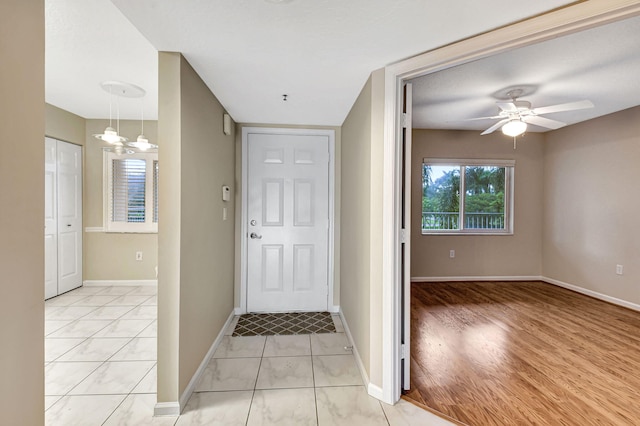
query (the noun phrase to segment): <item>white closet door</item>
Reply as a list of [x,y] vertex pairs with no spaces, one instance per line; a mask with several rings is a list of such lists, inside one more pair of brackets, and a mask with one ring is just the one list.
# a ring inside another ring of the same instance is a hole
[[82,286],[82,150],[80,146],[58,141],[57,145],[58,205],[58,294],[63,293],[78,287]]
[[82,285],[82,147],[50,138],[45,138],[45,239],[45,300],[78,287]]
[[57,180],[56,165],[57,161],[56,150],[56,140],[49,138],[45,138],[45,224],[45,235],[44,239],[45,247],[45,299],[53,297],[58,294],[58,251],[57,246],[58,242],[57,233]]

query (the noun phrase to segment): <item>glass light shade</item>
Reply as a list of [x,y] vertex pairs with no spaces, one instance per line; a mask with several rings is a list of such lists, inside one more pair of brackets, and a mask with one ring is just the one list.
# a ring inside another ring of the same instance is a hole
[[128,141],[128,139],[124,137],[118,135],[117,131],[111,127],[107,127],[103,134],[95,134],[93,135],[95,138],[111,144],[121,144]]
[[505,135],[513,137],[519,136],[525,132],[527,128],[527,124],[520,120],[511,120],[502,126],[502,131]]
[[154,144],[149,143],[148,139],[142,134],[137,137],[137,138],[136,142],[131,142],[127,143],[127,145],[138,149],[141,151],[145,151],[149,149],[154,149],[158,148],[158,146]]

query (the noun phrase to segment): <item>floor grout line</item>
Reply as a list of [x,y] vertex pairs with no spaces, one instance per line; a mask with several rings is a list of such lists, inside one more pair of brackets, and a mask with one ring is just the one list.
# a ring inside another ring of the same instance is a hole
[[[123,414],[118,411],[131,409],[135,405],[139,404],[143,395],[157,395],[157,391],[146,393],[134,393],[135,389],[142,383],[157,365],[157,356],[152,360],[130,360],[126,359],[114,360],[112,359],[126,347],[136,341],[142,342],[146,339],[157,339],[157,334],[153,337],[142,337],[141,335],[157,325],[157,315],[142,329],[125,336],[95,336],[100,332],[110,327],[118,321],[126,321],[122,317],[137,308],[148,306],[157,309],[157,305],[142,305],[154,297],[150,295],[137,305],[132,306],[116,319],[109,318],[106,325],[88,336],[76,337],[52,337],[44,336],[45,339],[81,339],[78,344],[72,347],[49,362],[58,364],[78,362],[87,362],[96,363],[96,367],[83,377],[63,395],[52,395],[57,398],[50,408],[59,403],[62,398],[81,396],[113,396],[117,395],[123,397],[102,421],[103,425],[118,418]],[[354,356],[353,353],[324,353],[326,348],[333,348],[328,351],[338,351],[335,345],[326,343],[313,337],[315,333],[309,333],[298,334],[268,335],[262,335],[263,341],[259,357],[240,357],[228,356],[224,358],[211,358],[215,359],[244,359],[259,358],[257,372],[252,386],[248,409],[243,423],[248,426],[250,418],[263,415],[257,411],[258,405],[258,391],[264,392],[263,396],[265,399],[270,392],[275,399],[277,394],[271,392],[313,389],[313,392],[305,391],[305,397],[300,401],[305,401],[306,412],[309,416],[304,418],[311,420],[314,415],[316,425],[320,424],[318,397],[318,389],[343,388],[349,387],[366,390],[363,385],[336,385],[318,386],[315,368],[316,362],[325,357]],[[150,362],[153,361],[153,365],[143,373],[141,377],[126,393],[109,393],[72,395],[73,390],[75,389],[97,370],[107,365],[124,362]],[[258,389],[257,386],[261,371],[266,364],[264,362],[266,358],[275,358],[306,358],[310,360],[311,385],[306,387],[293,387]],[[78,346],[86,343],[90,339],[101,340],[120,339],[126,342],[112,354],[102,361],[56,361]],[[280,343],[272,348],[271,355],[267,356],[267,345],[270,340],[270,336],[307,336],[304,343],[300,340],[294,340],[289,343]],[[66,325],[52,332],[51,334],[78,321],[95,311],[110,306],[105,305],[94,307],[95,309],[81,317],[72,320]],[[228,390],[210,390],[212,391],[194,392],[194,396],[207,393],[220,394],[235,392]],[[339,331],[331,315],[331,324],[334,329],[332,333],[319,333],[322,334],[344,335],[344,331]],[[380,404],[384,421],[389,425],[389,420],[386,413]],[[182,415],[166,422],[174,425],[178,423]],[[295,350],[303,349],[308,344],[308,352],[303,355]],[[240,336],[233,336],[233,329],[228,337],[235,339]],[[118,298],[126,295],[113,295]],[[310,398],[313,394],[312,408]],[[148,320],[135,318],[130,320]],[[87,297],[101,295],[98,293]],[[319,347],[317,342],[322,342]],[[206,405],[199,408],[205,409]],[[99,318],[95,320],[104,320]],[[291,351],[292,355],[287,351]]]

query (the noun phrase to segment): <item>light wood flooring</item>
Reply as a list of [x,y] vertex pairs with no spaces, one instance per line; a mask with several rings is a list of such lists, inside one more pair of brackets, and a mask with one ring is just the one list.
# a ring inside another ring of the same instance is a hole
[[412,283],[411,339],[411,390],[403,398],[422,405],[462,424],[477,426],[496,425],[640,425],[640,313],[613,305],[542,282],[457,282],[453,283]]

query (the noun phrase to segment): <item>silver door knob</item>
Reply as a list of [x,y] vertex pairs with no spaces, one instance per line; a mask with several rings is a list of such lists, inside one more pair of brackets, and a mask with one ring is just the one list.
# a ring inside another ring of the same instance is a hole
[[262,239],[262,235],[259,235],[254,232],[253,231],[250,235],[250,238],[253,239]]

